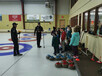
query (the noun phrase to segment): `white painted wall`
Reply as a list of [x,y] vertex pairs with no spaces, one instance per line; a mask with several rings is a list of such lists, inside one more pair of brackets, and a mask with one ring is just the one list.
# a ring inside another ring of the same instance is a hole
[[[44,2],[40,3],[42,2],[39,3],[33,2],[25,2],[25,14],[54,14],[55,10],[54,12],[54,6],[52,10],[52,8],[47,8],[45,7],[45,3]],[[16,0],[15,2],[9,1],[11,2],[0,1],[0,14],[22,14],[22,12],[20,0],[18,1]],[[69,4],[69,0],[58,0],[58,6],[57,7],[58,11],[57,9],[58,14],[69,14],[69,11],[68,13],[69,9],[69,5],[67,4]]]
[[22,14],[21,5],[20,1],[18,2],[0,2],[0,14],[7,14],[5,15],[12,14]]
[[49,14],[53,14],[53,12],[51,8],[47,8],[45,7],[45,3],[44,2],[42,3],[38,3],[30,2],[26,2],[25,5],[25,14],[36,14],[40,15],[45,14],[43,15]]
[[[38,15],[45,14],[43,15],[50,14],[54,14],[54,10],[51,9],[53,8],[46,8],[45,6],[45,2],[40,3],[42,2],[25,2],[25,14],[40,14]],[[7,2],[3,1],[5,2],[1,1],[0,2],[0,14],[8,14],[6,15],[11,14],[22,14],[21,4],[20,1],[12,2],[13,1]]]
[[58,0],[57,7],[57,11],[58,15],[60,15],[65,14],[63,15],[69,14],[69,0]]
[[78,2],[76,2],[76,3],[70,11],[70,18],[75,16],[88,10],[98,5],[102,4],[102,0],[78,0]]

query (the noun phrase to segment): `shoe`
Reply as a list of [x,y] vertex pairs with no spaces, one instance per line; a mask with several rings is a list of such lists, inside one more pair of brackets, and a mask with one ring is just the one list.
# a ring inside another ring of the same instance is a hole
[[16,56],[22,56],[24,54],[19,54]]
[[43,46],[38,46],[38,48],[41,48]]
[[38,46],[41,48],[43,46]]
[[42,47],[37,47],[40,48]]
[[14,54],[14,56],[17,56],[17,54]]
[[64,51],[61,51],[61,53],[64,53]]
[[55,55],[56,55],[56,53],[52,53]]

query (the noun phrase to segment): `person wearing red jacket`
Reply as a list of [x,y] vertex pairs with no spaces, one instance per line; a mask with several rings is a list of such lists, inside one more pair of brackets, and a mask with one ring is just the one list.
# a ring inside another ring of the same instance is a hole
[[62,50],[62,54],[65,50],[65,41],[66,35],[65,28],[61,28],[61,33],[62,31],[61,38],[61,42]]

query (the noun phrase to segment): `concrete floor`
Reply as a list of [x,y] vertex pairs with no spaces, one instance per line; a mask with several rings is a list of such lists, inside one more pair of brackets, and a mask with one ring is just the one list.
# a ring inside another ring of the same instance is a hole
[[[10,55],[0,56],[0,76],[78,76],[77,71],[75,70],[70,70],[66,68],[56,68],[55,65],[56,61],[50,61],[46,59],[46,55],[48,54],[53,55],[53,47],[52,49],[51,44],[52,36],[50,34],[46,34],[48,35],[45,35],[45,48],[41,47],[43,48],[37,48],[36,45],[36,41],[26,42],[19,42],[21,43],[28,44],[32,46],[32,48],[31,49],[27,51],[22,53],[23,55],[24,56],[15,57],[12,55]],[[12,43],[13,42],[7,40],[10,39],[10,33],[0,33],[0,44]],[[5,52],[10,52],[14,49],[6,50],[2,50],[0,49],[0,53],[4,52],[7,53]],[[0,48],[2,48],[4,46],[14,46],[12,45],[0,45]],[[25,48],[21,45],[20,45],[20,49]],[[41,44],[43,47],[43,41],[42,39]],[[21,37],[25,37],[23,36],[24,34],[24,32],[22,35],[21,33]],[[8,48],[4,48],[2,49],[6,49]]]

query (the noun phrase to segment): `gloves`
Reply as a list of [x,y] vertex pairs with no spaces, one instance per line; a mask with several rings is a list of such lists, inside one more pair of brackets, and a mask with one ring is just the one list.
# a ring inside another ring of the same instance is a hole
[[21,32],[18,32],[19,35]]
[[18,33],[19,34],[22,32],[19,30]]

